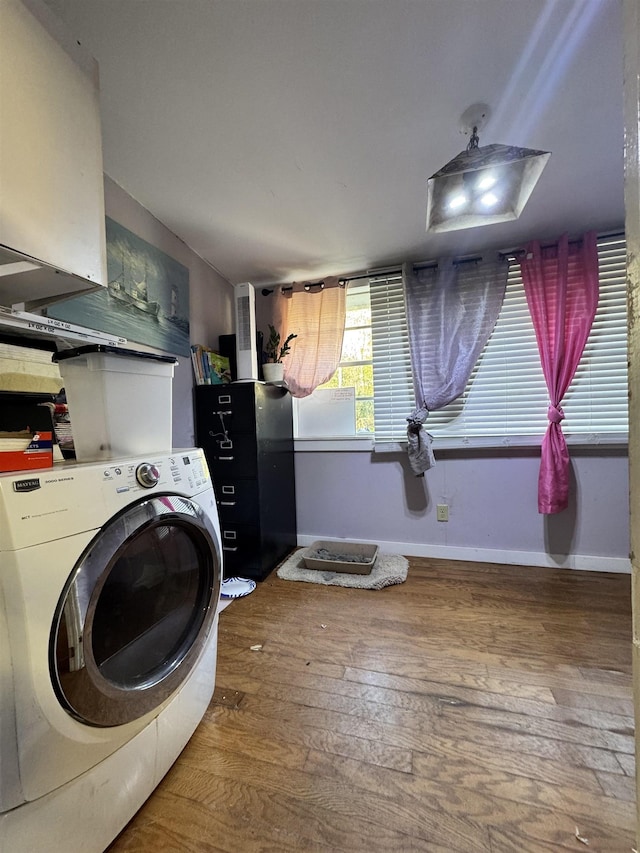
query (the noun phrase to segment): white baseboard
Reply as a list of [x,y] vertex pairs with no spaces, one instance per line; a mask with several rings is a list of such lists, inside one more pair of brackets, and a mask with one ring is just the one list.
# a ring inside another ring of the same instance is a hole
[[[369,540],[369,544],[377,544],[381,552],[401,555],[475,562],[544,567],[631,574],[631,564],[629,558],[606,556],[597,556],[576,554],[556,555],[540,552],[516,551],[449,546],[440,546],[418,543]],[[307,546],[318,540],[332,540],[331,536],[321,533],[314,535],[298,534],[297,539],[298,546]],[[345,543],[359,540],[344,539]]]

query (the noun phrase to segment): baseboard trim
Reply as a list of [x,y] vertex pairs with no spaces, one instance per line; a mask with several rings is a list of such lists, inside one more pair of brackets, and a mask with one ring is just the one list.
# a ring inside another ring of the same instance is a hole
[[[410,556],[466,561],[579,570],[631,574],[631,564],[629,559],[620,557],[583,555],[579,554],[557,555],[548,553],[433,545],[417,543],[368,540],[369,544],[377,544],[382,552]],[[305,547],[318,540],[330,540],[334,537],[324,533],[313,535],[298,534],[297,539],[298,546]],[[345,538],[346,542],[362,541]]]

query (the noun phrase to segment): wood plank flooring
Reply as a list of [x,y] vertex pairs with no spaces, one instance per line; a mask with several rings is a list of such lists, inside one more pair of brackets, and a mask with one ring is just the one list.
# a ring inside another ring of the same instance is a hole
[[545,853],[582,850],[629,853],[635,845],[633,706],[631,688],[631,609],[629,576],[411,558],[407,582],[375,592],[279,580],[274,573],[248,597],[233,602],[221,615],[216,693],[204,720],[160,786],[108,850],[112,853],[292,851],[427,851],[435,853]]

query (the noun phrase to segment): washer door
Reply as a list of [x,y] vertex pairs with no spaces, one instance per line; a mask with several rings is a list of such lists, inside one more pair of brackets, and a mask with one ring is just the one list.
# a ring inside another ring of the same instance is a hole
[[157,708],[187,677],[198,660],[214,623],[221,584],[221,561],[219,541],[210,519],[196,503],[178,495],[155,496],[133,505],[105,525],[83,553],[69,579],[58,604],[50,638],[50,669],[55,692],[68,713],[91,725],[104,727],[125,724]]

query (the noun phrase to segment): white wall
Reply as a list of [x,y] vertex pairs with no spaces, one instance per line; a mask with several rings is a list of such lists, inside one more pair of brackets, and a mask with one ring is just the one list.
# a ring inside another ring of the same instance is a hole
[[[436,466],[419,479],[411,473],[402,454],[373,454],[365,452],[296,452],[296,481],[299,543],[305,545],[317,539],[344,539],[379,543],[386,552],[457,559],[613,571],[629,571],[628,464],[626,452],[600,452],[572,448],[570,508],[554,516],[540,516],[537,511],[538,450],[499,452],[440,451]],[[449,504],[449,522],[436,521],[437,503]]]
[[[106,215],[176,260],[189,269],[190,323],[190,338],[192,342],[218,348],[218,335],[231,333],[233,329],[233,288],[225,279],[113,181],[105,176],[105,201]],[[174,376],[173,387],[173,447],[189,447],[195,445],[193,411],[193,378],[189,358],[180,356]]]

